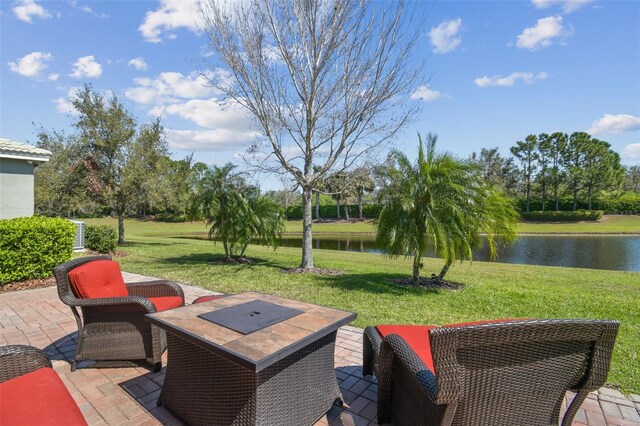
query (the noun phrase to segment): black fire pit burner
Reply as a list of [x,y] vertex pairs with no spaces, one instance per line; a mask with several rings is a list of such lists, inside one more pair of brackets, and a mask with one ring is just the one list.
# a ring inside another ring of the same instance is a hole
[[303,313],[303,311],[278,305],[272,303],[261,301],[253,301],[198,315],[201,318],[233,330],[243,334],[248,334],[293,317]]

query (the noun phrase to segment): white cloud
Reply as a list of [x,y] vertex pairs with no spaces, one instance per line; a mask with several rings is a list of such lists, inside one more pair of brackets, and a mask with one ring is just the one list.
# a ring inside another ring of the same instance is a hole
[[532,0],[532,3],[536,8],[543,9],[547,8],[553,5],[557,5],[561,7],[564,13],[571,13],[592,2],[594,0]]
[[207,86],[208,82],[204,76],[194,73],[186,76],[178,72],[163,72],[153,79],[147,77],[134,79],[137,87],[130,88],[125,91],[125,96],[130,99],[138,103],[145,104],[158,104],[176,102],[182,99],[193,99],[211,96],[215,92],[212,88]]
[[171,149],[190,151],[203,151],[216,152],[234,150],[248,146],[255,142],[258,135],[257,133],[249,130],[243,132],[239,132],[235,130],[222,129],[208,130],[172,130],[168,129],[166,132],[166,138]]
[[599,119],[594,121],[588,131],[591,134],[595,135],[603,133],[622,133],[640,130],[640,118],[629,114],[619,114],[615,115],[611,114],[605,114]]
[[626,145],[623,149],[622,153],[622,157],[623,161],[630,162],[640,162],[640,143],[635,143],[633,144]]
[[26,77],[39,77],[42,71],[44,71],[48,66],[48,62],[53,59],[52,53],[36,52],[32,52],[19,59],[15,62],[9,62],[8,64],[11,70],[12,71]]
[[[166,31],[171,31],[180,28],[186,28],[197,33],[202,26],[202,21],[199,11],[199,6],[200,0],[161,0],[160,7],[156,10],[150,11],[146,14],[143,22],[138,29],[146,41],[156,43],[160,42],[162,33]],[[176,34],[171,34],[174,39]]]
[[35,0],[20,0],[13,6],[13,11],[16,17],[20,20],[25,22],[32,23],[32,17],[38,17],[42,19],[47,19],[52,16],[40,5],[35,2]]
[[202,127],[213,129],[218,129],[222,128],[240,132],[253,128],[252,119],[248,111],[239,105],[231,101],[224,102],[213,98],[210,99],[193,99],[183,103],[157,107],[151,110],[151,114],[156,115],[170,114],[179,116],[195,123]]
[[47,78],[50,81],[57,81],[59,77],[59,74],[57,73],[52,73],[48,75]]
[[523,32],[517,38],[516,47],[532,50],[538,50],[550,46],[555,39],[565,37],[570,35],[570,32],[565,30],[563,26],[563,18],[560,16],[552,16],[539,19],[534,27],[525,28]]
[[420,100],[427,102],[436,100],[444,96],[440,91],[431,89],[428,85],[421,85],[411,94],[411,99]]
[[90,56],[80,57],[73,65],[73,71],[70,75],[73,77],[80,78],[86,77],[91,78],[95,78],[99,77],[102,73],[102,66],[96,61],[94,55],[88,55]]
[[51,101],[55,103],[57,112],[63,114],[78,115],[78,112],[72,104],[71,100],[76,94],[78,90],[78,87],[71,87],[68,91],[65,97],[60,97]]
[[527,84],[535,83],[535,81],[547,79],[549,75],[545,72],[540,72],[536,74],[529,72],[514,72],[507,76],[496,75],[491,77],[485,76],[475,79],[474,82],[478,87],[490,87],[494,86],[509,87],[513,86],[518,80],[520,80]]
[[147,70],[148,66],[142,57],[138,57],[132,59],[127,63],[132,66],[138,70]]
[[462,21],[460,17],[456,19],[444,21],[437,26],[431,29],[428,34],[434,47],[434,53],[446,53],[454,50],[461,42],[461,38],[458,34],[461,28]]

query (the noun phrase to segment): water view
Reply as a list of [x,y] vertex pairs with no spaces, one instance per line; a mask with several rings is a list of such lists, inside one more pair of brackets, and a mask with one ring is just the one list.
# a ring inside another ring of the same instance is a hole
[[[497,262],[519,264],[586,268],[640,272],[640,235],[583,235],[579,236],[559,235],[528,235],[520,237],[514,244],[500,249]],[[380,253],[376,245],[374,235],[325,235],[313,237],[314,248],[345,251]],[[286,247],[302,247],[302,236],[285,236],[282,240],[282,245]],[[489,251],[486,247],[474,253],[474,260],[483,261],[490,261]]]

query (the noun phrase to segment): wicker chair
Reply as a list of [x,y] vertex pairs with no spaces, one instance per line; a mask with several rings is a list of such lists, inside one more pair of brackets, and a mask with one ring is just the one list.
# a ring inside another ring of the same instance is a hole
[[79,408],[58,374],[53,370],[52,365],[45,352],[35,347],[22,345],[10,345],[0,347],[0,425],[47,425],[58,424],[68,426],[86,426],[87,424]]
[[[164,331],[144,321],[145,314],[156,312],[156,307],[148,298],[152,297],[175,296],[181,297],[184,305],[184,293],[180,286],[173,282],[161,280],[143,282],[125,283],[130,296],[121,297],[86,299],[78,298],[72,289],[68,275],[70,271],[79,266],[97,260],[111,260],[110,256],[90,256],[72,260],[55,267],[53,271],[57,282],[58,294],[63,303],[70,307],[76,319],[78,330],[78,341],[71,368],[72,372],[76,369],[78,360],[99,360],[97,366],[128,366],[132,364],[124,360],[147,360],[153,367],[154,372],[161,369],[161,357],[166,347],[166,335]],[[79,316],[78,306],[83,315]]]
[[436,374],[430,371],[400,335],[391,334],[382,339],[374,327],[367,327],[364,332],[363,371],[366,375],[374,371],[378,379],[378,422],[402,425],[558,425],[564,396],[568,390],[578,392],[562,418],[562,425],[570,425],[577,411],[590,391],[596,390],[605,384],[619,323],[612,321],[571,320],[526,320],[434,329],[430,331],[430,345]]

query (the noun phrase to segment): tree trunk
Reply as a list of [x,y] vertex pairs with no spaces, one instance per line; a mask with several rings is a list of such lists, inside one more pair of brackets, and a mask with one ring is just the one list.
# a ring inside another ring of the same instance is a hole
[[528,176],[527,180],[526,193],[526,212],[528,213],[530,210],[530,180]]
[[546,178],[543,178],[542,189],[542,212],[546,211],[545,210],[546,196],[546,182],[543,180]]
[[311,192],[311,188],[303,188],[303,227],[302,250],[302,260],[300,268],[307,269],[313,268],[312,239],[312,219]]
[[285,220],[288,221],[288,198],[289,197],[285,196]]
[[337,219],[340,219],[340,199],[337,199],[336,202],[337,215]]
[[316,191],[316,203],[315,207],[316,211],[316,220],[320,220],[320,192],[318,191]]
[[413,270],[412,277],[415,284],[419,284],[420,269],[421,267],[420,258],[418,255],[414,255],[413,264]]
[[559,206],[558,189],[558,185],[556,182],[554,189],[555,208],[556,213],[558,210],[559,212]]
[[125,231],[124,226],[124,212],[119,211],[117,212],[118,222],[118,245],[123,247],[125,243],[124,238]]
[[449,269],[451,264],[451,261],[447,261],[443,267],[441,271],[438,276],[439,280],[443,280]]
[[363,190],[360,188],[358,196],[359,210],[359,219],[363,219]]
[[590,181],[588,188],[588,210],[591,211],[592,209],[592,199],[593,185]]
[[573,198],[573,209],[571,210],[576,211],[577,209],[577,195],[578,191],[577,184],[577,180],[574,179]]
[[343,206],[345,214],[345,217],[348,222],[350,220],[349,211],[349,207],[348,202],[345,202],[345,204]]

